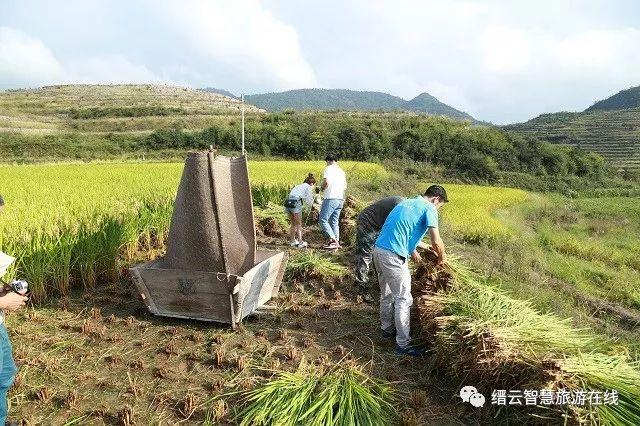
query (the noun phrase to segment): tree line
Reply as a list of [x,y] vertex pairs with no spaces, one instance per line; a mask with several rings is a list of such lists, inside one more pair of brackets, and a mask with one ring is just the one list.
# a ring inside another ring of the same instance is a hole
[[[306,112],[287,112],[250,116],[245,125],[246,150],[264,155],[273,155],[296,159],[321,159],[330,151],[344,159],[364,161],[380,161],[388,159],[404,159],[441,166],[453,175],[473,181],[497,182],[502,172],[524,173],[544,177],[557,177],[574,176],[591,179],[600,179],[612,173],[600,155],[575,148],[553,144],[488,126],[475,126],[468,122],[439,117],[407,114]],[[144,138],[144,145],[149,149],[184,149],[205,148],[212,144],[221,149],[236,150],[240,149],[240,122],[231,121],[194,132],[186,132],[179,128],[158,130]]]

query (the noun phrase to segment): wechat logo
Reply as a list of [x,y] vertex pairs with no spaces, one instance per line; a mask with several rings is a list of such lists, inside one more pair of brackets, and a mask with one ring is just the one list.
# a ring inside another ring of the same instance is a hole
[[464,386],[460,391],[459,395],[464,402],[468,402],[473,406],[477,408],[482,407],[485,403],[485,397],[480,393],[477,390],[474,386]]

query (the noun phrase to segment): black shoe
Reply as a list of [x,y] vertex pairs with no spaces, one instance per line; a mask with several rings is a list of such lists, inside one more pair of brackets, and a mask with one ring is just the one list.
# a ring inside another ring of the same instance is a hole
[[422,349],[415,346],[411,346],[401,347],[400,346],[396,344],[395,350],[396,354],[401,355],[407,355],[415,357],[422,357],[426,356],[426,351]]
[[381,337],[387,339],[391,339],[395,338],[396,334],[396,332],[395,330],[391,332],[381,329],[379,331]]

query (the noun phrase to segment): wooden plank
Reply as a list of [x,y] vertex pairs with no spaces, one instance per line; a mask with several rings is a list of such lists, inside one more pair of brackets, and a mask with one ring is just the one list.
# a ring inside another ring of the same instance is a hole
[[202,271],[185,271],[166,269],[148,269],[138,268],[138,272],[147,290],[149,298],[155,306],[158,315],[183,316],[191,318],[208,319],[228,323],[233,323],[235,319],[231,292],[236,282],[235,276],[230,276],[228,281],[226,275]]
[[[279,270],[277,275],[275,279],[271,297],[276,297],[279,292],[280,286],[282,282],[286,268],[288,258],[288,254],[285,252],[279,252],[267,250],[259,250],[256,255],[257,260],[261,262],[265,260],[273,258],[273,260],[278,266]],[[275,257],[281,254],[281,257]]]
[[272,256],[261,262],[242,276],[240,287],[241,303],[241,310],[239,315],[241,319],[245,317],[254,311],[259,307],[271,299],[273,291],[284,256],[284,252],[271,252]]
[[234,283],[230,282],[225,274],[205,271],[196,271],[153,268],[139,268],[137,269],[145,283],[151,292],[162,289],[181,289],[186,294],[190,294],[194,292],[205,294],[213,294],[226,295],[230,294],[233,289]]
[[168,296],[166,303],[160,300],[159,305],[158,315],[166,316],[192,318],[201,320],[214,321],[234,325],[235,323],[235,315],[232,308],[233,302],[231,295],[224,296],[220,295],[213,297],[199,299],[195,298],[190,299],[181,297],[176,295],[175,297]]
[[154,314],[158,314],[158,309],[153,300],[146,285],[145,284],[137,267],[135,268],[131,268],[130,271],[132,273],[133,281],[139,292],[145,304],[150,312]]
[[288,252],[282,252],[282,257],[279,263],[279,269],[274,283],[274,287],[272,291],[272,297],[276,297],[279,293],[280,287],[284,277],[285,272],[288,259]]

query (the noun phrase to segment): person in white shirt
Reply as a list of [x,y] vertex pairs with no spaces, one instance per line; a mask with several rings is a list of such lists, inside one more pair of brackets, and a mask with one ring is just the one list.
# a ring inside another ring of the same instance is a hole
[[319,224],[322,230],[329,239],[324,248],[333,250],[340,248],[339,237],[339,217],[344,204],[344,198],[347,185],[345,173],[337,163],[338,157],[333,154],[328,154],[325,159],[327,166],[324,171],[321,189],[324,190],[323,200],[319,217]]
[[314,191],[316,180],[313,174],[309,174],[305,179],[303,183],[296,186],[291,190],[284,204],[285,211],[289,216],[291,223],[289,232],[290,244],[293,247],[304,248],[308,246],[307,242],[302,239],[302,212],[303,204],[307,206],[312,206],[314,199]]

